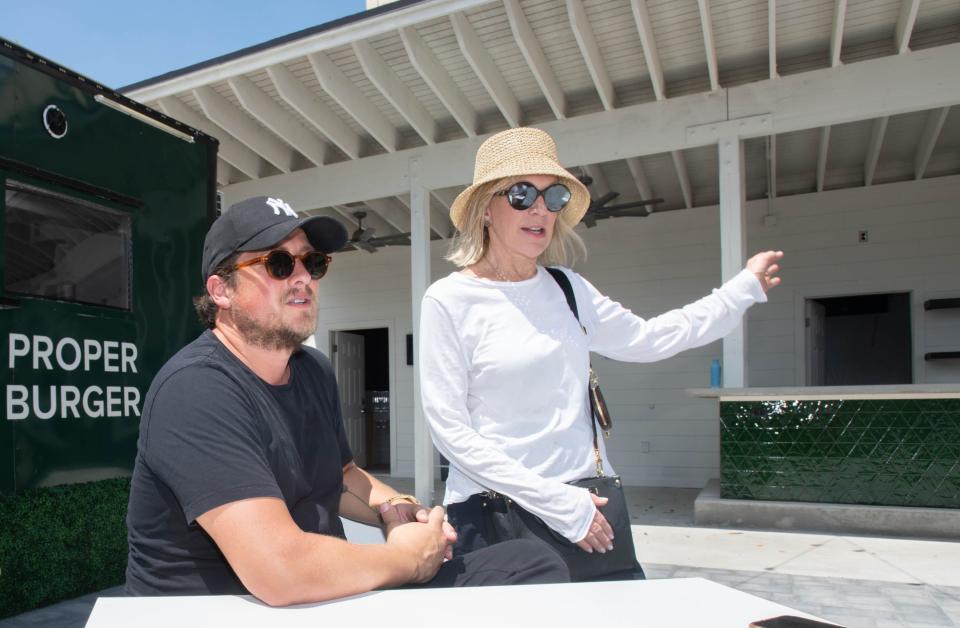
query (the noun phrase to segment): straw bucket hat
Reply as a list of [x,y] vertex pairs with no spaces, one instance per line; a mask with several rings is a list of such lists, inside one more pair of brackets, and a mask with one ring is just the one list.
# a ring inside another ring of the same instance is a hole
[[509,129],[494,135],[484,141],[477,151],[473,183],[457,196],[450,209],[451,221],[460,232],[465,230],[466,209],[472,196],[480,186],[488,182],[509,177],[529,175],[554,175],[571,190],[571,199],[557,217],[572,228],[581,220],[590,203],[589,193],[584,185],[572,174],[561,166],[558,160],[556,145],[551,136],[540,129],[522,127]]

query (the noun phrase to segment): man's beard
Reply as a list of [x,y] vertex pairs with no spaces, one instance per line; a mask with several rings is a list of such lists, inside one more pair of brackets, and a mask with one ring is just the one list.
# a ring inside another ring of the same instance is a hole
[[[279,322],[274,324],[264,323],[249,315],[244,311],[234,310],[232,314],[235,325],[248,344],[268,350],[294,350],[299,349],[303,342],[313,334],[315,330],[313,326],[306,330],[299,330]],[[308,290],[308,294],[312,292]]]

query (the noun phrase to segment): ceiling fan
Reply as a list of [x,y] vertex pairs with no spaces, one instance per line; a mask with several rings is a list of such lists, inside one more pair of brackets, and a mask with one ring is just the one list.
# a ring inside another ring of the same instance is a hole
[[[616,217],[645,217],[656,211],[651,206],[664,202],[662,198],[648,199],[613,205],[608,204],[620,196],[619,192],[610,191],[596,199],[592,194],[590,204],[582,220],[587,228],[595,227],[598,220]],[[585,174],[576,177],[588,188],[593,182],[593,178]]]
[[375,237],[376,228],[364,228],[362,220],[368,215],[365,211],[355,211],[353,214],[357,221],[357,228],[341,250],[344,251],[361,249],[370,253],[375,253],[378,247],[396,245],[410,245],[410,233],[401,233],[385,236]]

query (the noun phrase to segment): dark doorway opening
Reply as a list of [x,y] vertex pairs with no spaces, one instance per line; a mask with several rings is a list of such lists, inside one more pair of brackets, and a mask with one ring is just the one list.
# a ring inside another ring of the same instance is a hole
[[807,371],[807,384],[811,386],[870,385],[912,383],[912,349],[909,293],[891,293],[812,299],[806,301]]
[[364,337],[364,376],[363,407],[365,462],[364,468],[371,471],[389,473],[390,469],[390,407],[389,364],[389,336],[387,327],[374,329],[344,330]]

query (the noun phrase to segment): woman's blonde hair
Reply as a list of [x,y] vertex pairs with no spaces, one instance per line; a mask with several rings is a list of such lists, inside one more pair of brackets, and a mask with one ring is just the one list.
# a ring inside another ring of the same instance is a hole
[[[445,259],[462,268],[477,263],[487,254],[489,246],[489,235],[484,222],[484,214],[495,193],[505,189],[517,182],[525,180],[525,176],[514,176],[488,182],[479,186],[470,197],[465,208],[463,220],[463,230],[458,230],[451,242],[451,247]],[[581,237],[564,221],[557,219],[554,223],[553,235],[547,247],[537,260],[540,265],[549,266],[571,266],[580,259],[585,259],[587,255],[586,247]]]

